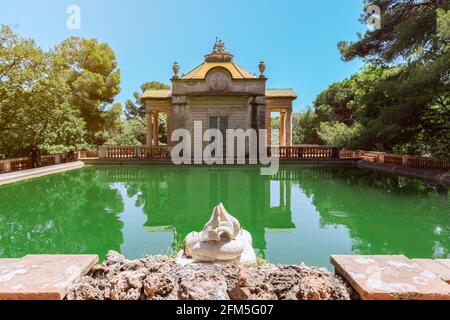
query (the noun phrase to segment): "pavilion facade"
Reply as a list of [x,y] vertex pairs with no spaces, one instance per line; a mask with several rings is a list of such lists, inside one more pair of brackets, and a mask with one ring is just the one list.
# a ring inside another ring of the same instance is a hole
[[204,62],[189,72],[179,76],[180,68],[177,62],[173,64],[172,90],[146,90],[141,97],[146,107],[146,146],[159,146],[159,114],[163,113],[167,115],[167,131],[170,145],[170,136],[175,129],[187,129],[193,132],[194,122],[201,121],[203,130],[212,129],[219,129],[225,133],[225,129],[267,129],[267,145],[271,145],[271,113],[280,113],[280,131],[279,146],[292,146],[292,104],[298,95],[291,89],[270,89],[266,87],[267,79],[265,75],[265,63],[261,61],[259,65],[259,75],[254,74],[237,65],[234,61],[234,56],[226,51],[223,41],[217,40],[214,46],[213,51],[205,56]]

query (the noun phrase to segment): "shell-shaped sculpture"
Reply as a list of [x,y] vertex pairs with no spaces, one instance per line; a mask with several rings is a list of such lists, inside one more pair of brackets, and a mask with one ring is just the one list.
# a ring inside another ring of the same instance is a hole
[[203,241],[219,241],[223,239],[230,240],[235,240],[239,233],[241,229],[239,221],[228,213],[224,207],[222,203],[214,208],[210,221],[204,226],[203,233]]
[[183,254],[185,258],[191,259],[195,262],[228,262],[249,264],[256,263],[256,256],[252,246],[252,238],[249,232],[242,229],[238,220],[227,212],[223,204],[220,204],[213,209],[211,218],[204,227],[202,232],[193,232],[188,235],[185,240],[185,248]]

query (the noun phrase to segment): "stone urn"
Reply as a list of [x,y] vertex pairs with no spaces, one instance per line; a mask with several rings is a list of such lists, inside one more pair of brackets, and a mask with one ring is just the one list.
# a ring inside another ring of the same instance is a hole
[[261,60],[259,64],[260,78],[265,78],[265,75],[264,74],[266,70],[266,66],[264,61]]
[[180,69],[180,67],[178,63],[176,62],[174,62],[173,67],[174,77],[172,78],[176,79],[180,78],[178,76]]
[[186,236],[184,250],[179,253],[177,261],[181,264],[198,263],[232,263],[250,265],[256,263],[256,255],[252,245],[252,238],[249,232],[241,228],[239,221],[228,213],[222,203],[214,208],[210,221],[204,227],[202,232],[193,232]]

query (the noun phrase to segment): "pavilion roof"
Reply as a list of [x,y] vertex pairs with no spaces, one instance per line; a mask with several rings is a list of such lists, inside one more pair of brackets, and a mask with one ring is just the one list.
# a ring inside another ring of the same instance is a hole
[[269,98],[273,98],[277,97],[284,98],[291,98],[295,99],[299,96],[297,94],[293,89],[289,88],[284,88],[286,89],[266,89],[266,97]]
[[149,89],[151,90],[146,90],[141,96],[140,98],[143,99],[162,99],[171,98],[172,96],[172,91],[170,90],[161,90]]
[[229,71],[233,79],[256,79],[257,77],[256,75],[248,71],[243,68],[232,62],[206,62],[206,61],[191,71],[181,77],[181,79],[186,80],[191,80],[195,79],[200,80],[205,78],[208,72],[212,69],[217,67],[221,67]]
[[[255,75],[233,62],[234,57],[232,54],[226,51],[224,42],[216,38],[216,42],[211,53],[205,55],[205,61],[201,64],[180,78],[182,80],[205,80],[209,71],[215,68],[224,68],[230,73],[233,79],[260,79]],[[288,88],[286,89],[266,89],[266,98],[287,98],[296,99],[297,95],[293,89]],[[171,90],[147,90],[142,94],[141,99],[168,99],[172,97],[172,93]],[[262,79],[266,80],[263,76]]]

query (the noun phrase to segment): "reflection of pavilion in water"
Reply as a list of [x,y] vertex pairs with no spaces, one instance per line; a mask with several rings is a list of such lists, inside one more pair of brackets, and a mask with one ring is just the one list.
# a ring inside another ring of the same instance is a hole
[[148,218],[144,227],[148,232],[159,231],[174,232],[176,241],[180,241],[189,233],[193,231],[200,231],[209,218],[213,207],[222,201],[230,213],[238,218],[242,226],[252,233],[255,248],[263,252],[266,247],[265,232],[286,232],[296,228],[292,221],[291,204],[291,194],[292,180],[286,179],[282,170],[278,176],[271,177],[261,176],[257,167],[243,169],[213,167],[203,168],[180,168],[176,170],[166,170],[159,168],[136,168],[110,168],[101,171],[103,181],[125,183],[129,192],[138,196],[138,200]]

